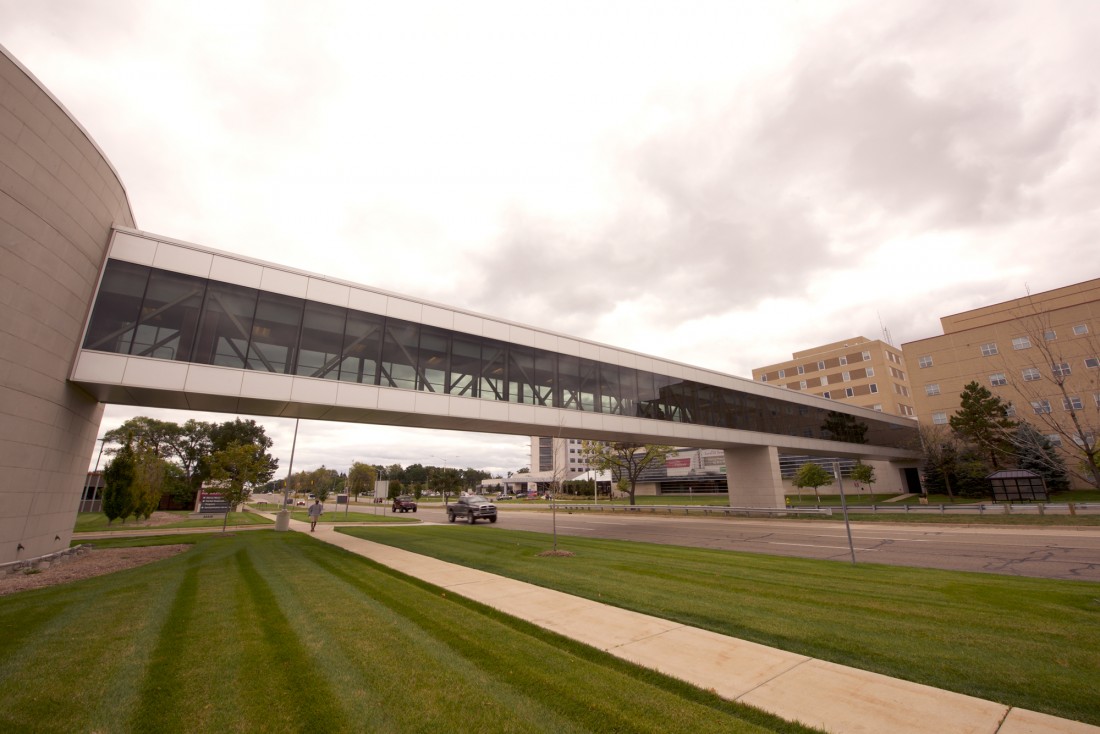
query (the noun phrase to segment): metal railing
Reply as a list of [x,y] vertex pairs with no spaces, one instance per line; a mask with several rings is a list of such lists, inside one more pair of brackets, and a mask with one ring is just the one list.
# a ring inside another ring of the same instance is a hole
[[667,515],[700,513],[704,515],[729,516],[773,516],[804,515],[831,516],[834,508],[812,507],[766,508],[710,506],[672,505],[632,505],[596,504],[560,504],[556,506],[559,511],[582,511],[643,514],[663,514]]

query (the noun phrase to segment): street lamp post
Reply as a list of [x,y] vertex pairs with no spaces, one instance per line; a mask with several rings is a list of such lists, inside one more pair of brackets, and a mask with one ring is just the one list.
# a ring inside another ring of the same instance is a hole
[[293,468],[293,462],[296,449],[296,442],[300,419],[296,419],[294,435],[292,445],[292,451],[289,464],[287,481],[284,486],[284,499],[282,508],[276,518],[275,531],[289,531],[290,512],[287,508],[287,504],[289,499],[289,489]]

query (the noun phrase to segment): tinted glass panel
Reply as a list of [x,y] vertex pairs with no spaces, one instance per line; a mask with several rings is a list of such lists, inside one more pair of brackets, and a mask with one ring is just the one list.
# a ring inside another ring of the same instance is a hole
[[551,407],[560,404],[561,400],[557,388],[555,371],[555,353],[535,349],[534,358],[534,382],[533,386],[536,405]]
[[151,273],[131,354],[173,360],[189,361],[195,338],[207,280],[187,275],[158,270]]
[[340,377],[341,354],[344,338],[345,322],[347,318],[347,309],[332,305],[309,302],[305,305],[295,374],[318,378],[336,379]]
[[83,346],[87,349],[127,354],[133,339],[133,331],[139,317],[143,297],[149,276],[149,268],[111,259],[106,266]]
[[417,388],[417,376],[416,372],[419,335],[419,325],[397,320],[388,320],[385,327],[382,357],[380,385],[412,390]]
[[261,292],[258,300],[256,313],[253,324],[247,362],[247,369],[287,374],[292,373],[299,337],[304,300],[280,294]]
[[457,334],[452,337],[450,367],[446,393],[454,395],[472,397],[477,397],[477,392],[479,377],[481,370],[481,355],[482,345],[478,339]]
[[419,374],[418,389],[439,393],[444,393],[448,366],[449,332],[426,326],[421,326],[419,353]]
[[504,343],[487,340],[482,344],[482,369],[480,383],[479,398],[502,401],[507,401],[506,377],[507,365],[507,351]]
[[529,347],[510,345],[508,349],[508,394],[507,399],[512,402],[534,404],[534,349]]
[[368,384],[378,384],[384,321],[382,316],[349,310],[346,323],[343,354],[339,378],[344,381],[350,381]]
[[749,430],[909,448],[916,447],[916,431],[912,427],[789,402],[781,397],[762,396],[501,342],[336,307],[112,260],[108,262],[88,327],[85,348],[157,358],[196,362],[329,378],[489,399],[612,413]]
[[254,289],[212,281],[208,287],[193,362],[241,368],[245,365],[258,292]]

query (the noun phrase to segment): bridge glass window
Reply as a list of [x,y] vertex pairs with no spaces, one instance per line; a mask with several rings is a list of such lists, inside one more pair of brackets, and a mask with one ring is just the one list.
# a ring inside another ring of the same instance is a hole
[[413,390],[417,389],[417,360],[419,340],[419,325],[394,319],[387,319],[384,331],[380,372],[380,382],[382,386]]
[[380,375],[380,363],[383,338],[383,317],[349,309],[344,327],[339,380],[369,384],[378,384]]
[[619,380],[619,365],[599,363],[599,368],[600,412],[607,414],[622,414],[621,395]]
[[295,374],[309,377],[334,379],[339,377],[347,309],[332,305],[310,302],[304,308]]
[[507,349],[508,359],[508,391],[507,400],[511,402],[530,404],[534,404],[534,348],[517,345],[509,345]]
[[477,397],[478,380],[481,368],[481,345],[479,340],[458,334],[452,338],[450,368],[446,392],[452,395],[468,397]]
[[302,299],[275,293],[260,292],[257,303],[246,364],[247,369],[287,374],[292,373],[296,348],[298,344],[304,303]]
[[141,313],[142,301],[149,278],[149,268],[121,261],[110,260],[105,270],[83,345],[85,349],[128,354],[134,337],[134,330]]
[[203,308],[193,361],[198,363],[237,368],[245,367],[258,294],[255,289],[218,282],[209,282],[207,294]]
[[535,400],[535,404],[547,407],[553,407],[560,404],[560,398],[555,372],[555,354],[547,351],[536,349],[534,353],[534,381],[533,385]]
[[421,326],[418,356],[419,364],[417,390],[439,393],[445,392],[448,367],[450,332],[440,329],[427,326]]
[[659,403],[659,397],[654,382],[654,375],[646,371],[638,370],[636,377],[638,387],[636,413],[639,417],[650,418],[657,418],[660,412]]
[[140,321],[135,331],[131,353],[138,356],[185,361],[190,360],[206,287],[205,279],[155,269],[150,275],[141,312]]
[[490,340],[482,341],[482,358],[481,375],[478,392],[480,398],[485,399],[503,401],[507,400],[506,374],[507,368],[507,349],[504,343]]
[[[122,262],[109,261],[87,328],[86,349],[302,375],[414,390],[431,390],[452,395],[559,407],[789,435],[818,434],[828,411],[712,385],[468,335],[391,318]],[[912,440],[912,429],[873,420],[866,423],[869,443],[902,446]]]

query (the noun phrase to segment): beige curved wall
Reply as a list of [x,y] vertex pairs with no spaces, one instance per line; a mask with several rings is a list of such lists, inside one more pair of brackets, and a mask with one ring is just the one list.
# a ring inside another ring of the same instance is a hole
[[83,484],[102,415],[102,405],[67,381],[113,224],[135,226],[126,192],[113,168],[77,122],[6,50],[0,47],[0,564],[39,556],[68,547]]

